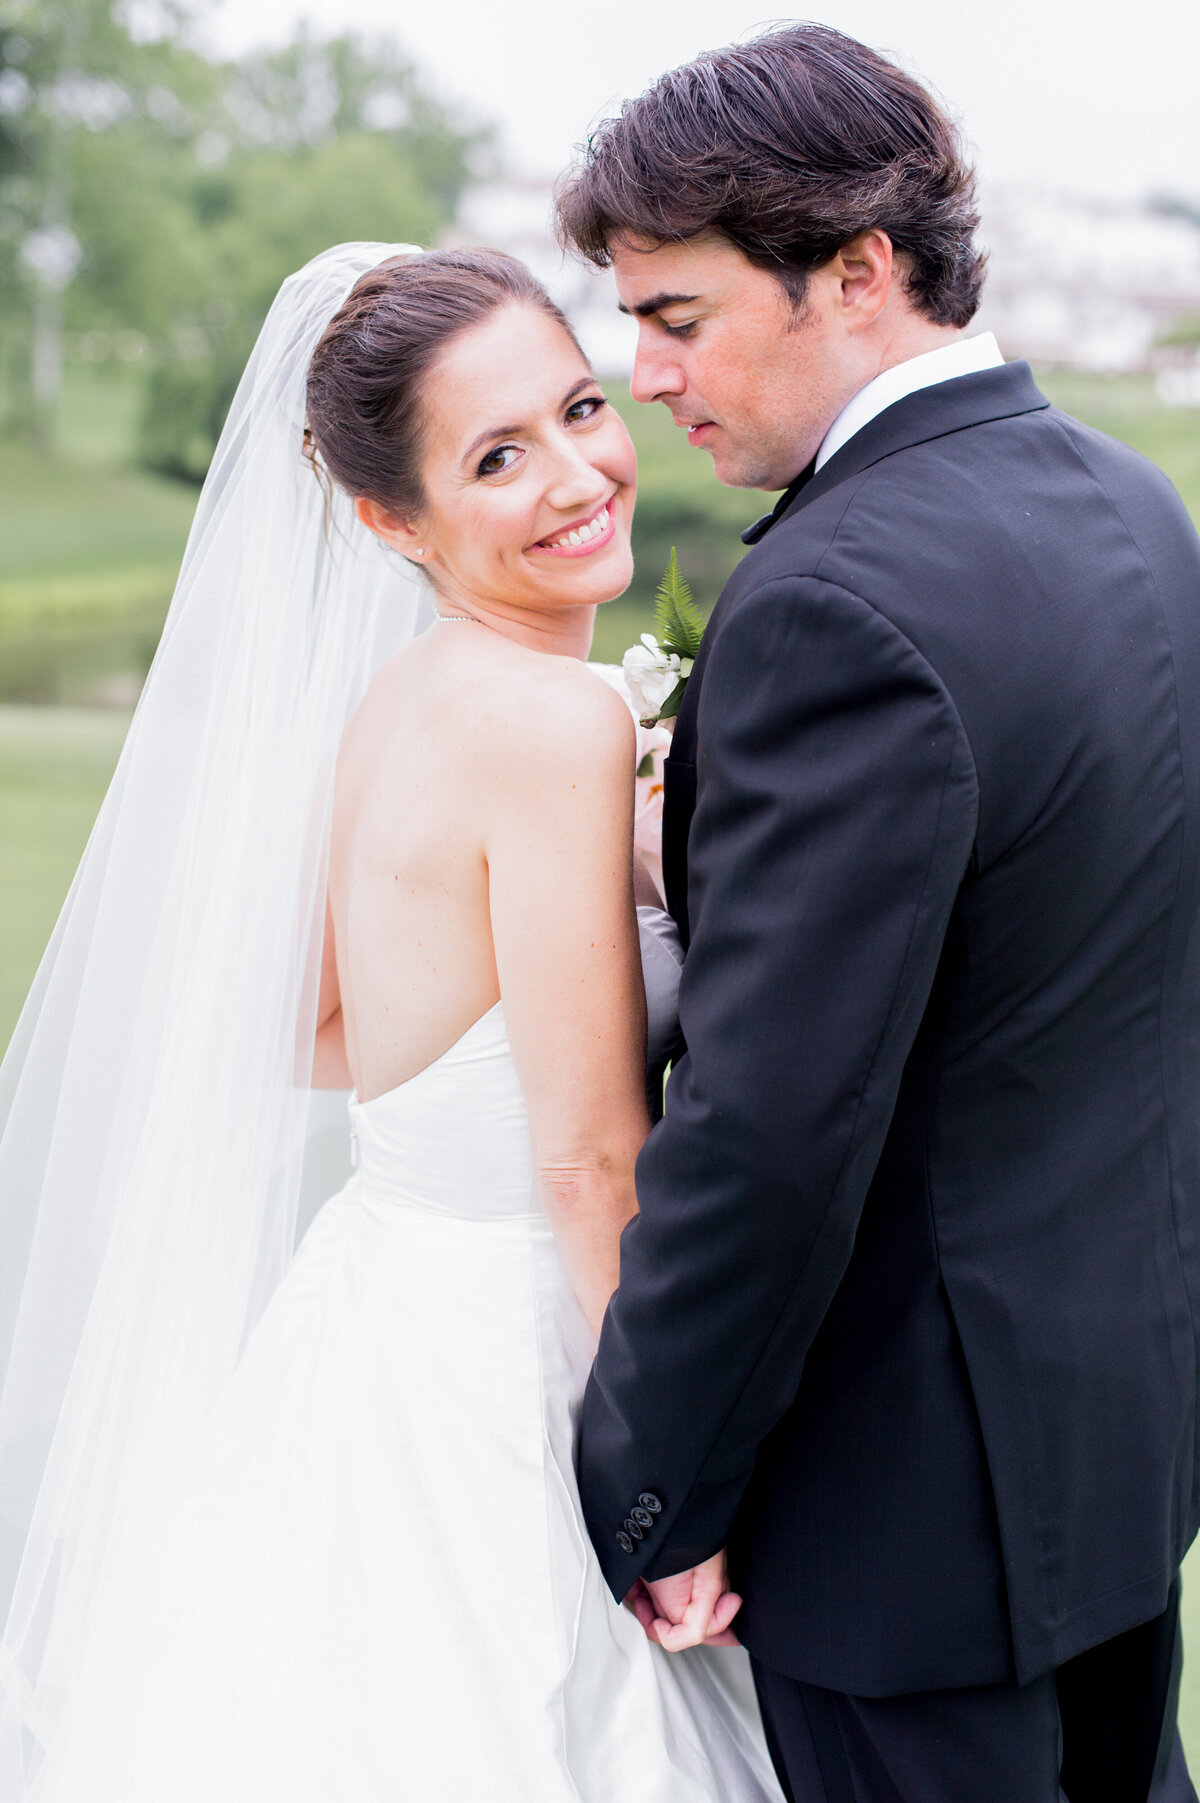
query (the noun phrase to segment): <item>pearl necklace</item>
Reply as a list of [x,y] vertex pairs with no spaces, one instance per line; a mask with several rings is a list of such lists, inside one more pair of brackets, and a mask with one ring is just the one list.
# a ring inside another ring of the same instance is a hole
[[483,624],[471,616],[460,614],[444,614],[440,612],[435,612],[435,621],[439,623],[466,623]]

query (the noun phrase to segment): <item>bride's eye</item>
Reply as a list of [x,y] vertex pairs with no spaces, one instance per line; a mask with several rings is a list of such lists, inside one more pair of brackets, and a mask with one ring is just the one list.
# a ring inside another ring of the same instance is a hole
[[510,468],[521,454],[519,448],[513,445],[505,445],[496,448],[484,457],[477,468],[477,475],[484,476],[499,473]]
[[592,418],[602,409],[608,405],[605,396],[587,396],[576,401],[567,408],[565,418],[568,423],[575,423]]

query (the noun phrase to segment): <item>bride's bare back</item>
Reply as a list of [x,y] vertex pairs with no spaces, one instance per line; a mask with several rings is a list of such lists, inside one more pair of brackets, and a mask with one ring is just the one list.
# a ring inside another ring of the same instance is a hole
[[443,1053],[505,993],[514,1036],[563,1051],[578,1031],[563,1016],[587,1020],[592,987],[610,1015],[630,986],[632,723],[620,700],[577,661],[526,649],[485,626],[466,621],[437,624],[383,668],[344,738],[337,777],[330,887],[337,971],[349,1072],[361,1097],[371,1098],[411,1078]]
[[359,1095],[367,1100],[407,1080],[437,1058],[499,998],[499,987],[490,925],[487,869],[478,778],[472,783],[451,692],[453,648],[435,642],[444,630],[436,627],[382,669],[343,741],[338,767],[331,865],[331,902],[348,1066]]
[[429,572],[440,619],[380,671],[343,740],[337,773],[317,1081],[353,1083],[365,1101],[401,1085],[438,1059],[500,999],[528,1113],[543,1197],[581,1300],[597,1326],[617,1277],[619,1231],[634,1209],[633,1160],[647,1128],[644,1083],[645,1015],[633,896],[634,724],[626,704],[585,667],[596,606],[627,587],[635,463],[628,438],[561,317],[520,266],[484,252],[474,273],[434,254],[415,266],[383,265],[362,281],[331,326],[309,372],[310,423],[322,456],[373,532]]

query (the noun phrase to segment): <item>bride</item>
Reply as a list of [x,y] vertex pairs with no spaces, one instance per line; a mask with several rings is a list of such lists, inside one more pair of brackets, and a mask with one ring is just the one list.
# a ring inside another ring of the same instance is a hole
[[[561,315],[522,266],[498,254],[352,244],[324,254],[284,285],[243,380],[202,498],[166,632],[116,777],[2,1074],[0,1548],[6,1590],[0,1800],[70,1803],[764,1803],[778,1798],[739,1650],[662,1651],[608,1595],[582,1525],[571,1463],[572,1418],[618,1267],[618,1235],[635,1208],[633,1160],[646,1131],[646,1016],[632,860],[634,724],[625,702],[586,665],[595,608],[628,586],[634,453]],[[293,1249],[310,1087],[351,1087],[356,1171]],[[630,1517],[649,1533],[662,1500],[647,1490]],[[661,949],[661,921],[641,911],[648,947]]]

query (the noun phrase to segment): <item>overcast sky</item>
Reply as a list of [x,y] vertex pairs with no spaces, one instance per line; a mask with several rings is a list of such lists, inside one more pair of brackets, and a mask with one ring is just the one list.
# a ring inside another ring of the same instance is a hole
[[[1193,0],[839,0],[827,0],[818,17],[891,53],[938,88],[964,123],[987,182],[1044,182],[1064,190],[1131,196],[1162,188],[1200,196],[1200,6]],[[760,10],[757,0],[425,0],[208,0],[208,41],[230,52],[284,38],[302,18],[324,33],[349,28],[390,35],[404,45],[439,93],[500,124],[510,167],[538,175],[557,172],[590,122],[697,52],[748,35],[780,14]]]

